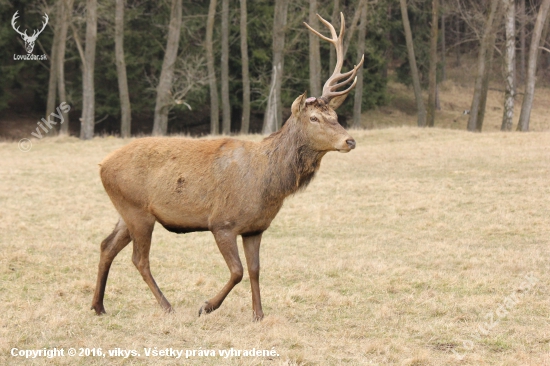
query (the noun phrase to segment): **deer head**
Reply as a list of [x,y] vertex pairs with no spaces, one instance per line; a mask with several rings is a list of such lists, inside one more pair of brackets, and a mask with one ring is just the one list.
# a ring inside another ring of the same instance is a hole
[[19,25],[16,29],[16,23],[15,25],[16,20],[19,16],[18,15],[18,11],[16,11],[12,18],[11,24],[13,28],[17,33],[21,35],[22,39],[24,40],[25,46],[27,53],[32,53],[38,35],[42,33],[45,28],[47,24],[49,19],[47,14],[44,15],[45,23],[44,21],[42,27],[39,31],[35,30],[31,36],[26,35],[27,29],[23,32],[19,31]]
[[[339,123],[335,111],[343,102],[356,83],[357,79],[356,75],[357,71],[363,65],[364,55],[353,69],[343,74],[341,72],[344,60],[343,44],[345,29],[345,20],[341,12],[341,27],[339,36],[332,25],[318,14],[317,15],[321,21],[331,31],[331,39],[324,36],[304,22],[309,30],[321,38],[333,44],[336,49],[337,60],[334,72],[325,83],[320,97],[307,97],[305,93],[294,101],[292,107],[292,113],[308,136],[314,149],[320,151],[332,151],[347,152],[355,148],[356,142]],[[346,90],[337,90],[353,81]]]

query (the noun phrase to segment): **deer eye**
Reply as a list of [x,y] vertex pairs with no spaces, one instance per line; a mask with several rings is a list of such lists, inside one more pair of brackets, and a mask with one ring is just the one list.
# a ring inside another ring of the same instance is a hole
[[311,118],[310,116],[310,121],[312,122],[316,122],[318,123],[319,121],[317,117],[313,116]]

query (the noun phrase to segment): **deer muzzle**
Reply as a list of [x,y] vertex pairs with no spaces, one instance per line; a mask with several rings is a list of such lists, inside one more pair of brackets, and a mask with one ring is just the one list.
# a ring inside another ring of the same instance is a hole
[[339,147],[337,149],[339,152],[344,153],[350,152],[350,151],[356,147],[356,141],[350,136],[348,136],[345,140],[341,140],[341,143],[339,143]]

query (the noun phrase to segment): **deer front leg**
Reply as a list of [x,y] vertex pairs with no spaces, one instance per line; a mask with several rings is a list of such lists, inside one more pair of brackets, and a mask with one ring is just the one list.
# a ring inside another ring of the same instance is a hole
[[258,321],[262,320],[264,316],[261,303],[259,280],[260,264],[259,252],[262,233],[254,236],[243,236],[243,245],[245,253],[250,281],[252,294],[253,312],[253,320]]
[[203,313],[209,313],[219,308],[225,298],[233,288],[237,284],[242,280],[243,274],[243,268],[239,256],[236,238],[235,234],[228,230],[220,230],[218,231],[213,231],[214,236],[219,249],[225,260],[230,272],[230,279],[217,295],[205,302],[205,304],[199,309],[199,316]]

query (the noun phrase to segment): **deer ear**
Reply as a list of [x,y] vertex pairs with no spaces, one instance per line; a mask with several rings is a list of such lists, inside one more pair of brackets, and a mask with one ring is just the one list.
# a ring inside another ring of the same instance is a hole
[[296,116],[300,114],[301,111],[305,108],[306,104],[307,95],[307,91],[301,95],[297,98],[295,100],[292,105],[291,110],[292,114]]
[[341,105],[345,100],[348,94],[348,93],[332,98],[329,102],[329,106],[334,110],[341,106]]

